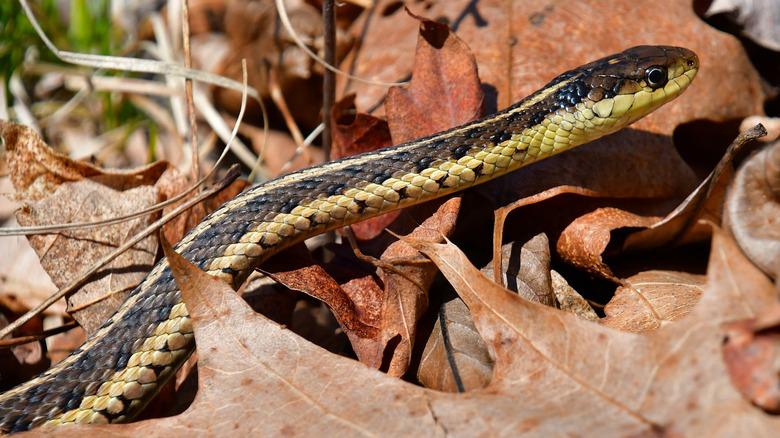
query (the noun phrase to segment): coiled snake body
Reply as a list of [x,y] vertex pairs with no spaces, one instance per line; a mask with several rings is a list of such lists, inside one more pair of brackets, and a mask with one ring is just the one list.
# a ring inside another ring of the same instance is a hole
[[[540,90],[497,114],[426,138],[310,168],[256,186],[233,199],[211,214],[177,245],[176,250],[204,270],[235,285],[239,285],[257,265],[276,252],[313,235],[383,213],[465,189],[557,153],[588,142],[622,128],[677,96],[689,85],[699,68],[696,54],[683,48],[641,45],[563,73]],[[0,430],[6,433],[20,431],[47,424],[124,422],[138,414],[195,348],[190,316],[164,258],[129,296],[121,308],[74,353],[48,371],[0,396]]]

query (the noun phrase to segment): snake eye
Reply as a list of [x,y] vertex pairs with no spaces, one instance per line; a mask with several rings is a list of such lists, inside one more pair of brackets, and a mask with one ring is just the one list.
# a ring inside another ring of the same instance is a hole
[[646,81],[653,89],[661,87],[665,85],[667,81],[667,70],[663,67],[658,66],[654,66],[648,68],[645,73]]

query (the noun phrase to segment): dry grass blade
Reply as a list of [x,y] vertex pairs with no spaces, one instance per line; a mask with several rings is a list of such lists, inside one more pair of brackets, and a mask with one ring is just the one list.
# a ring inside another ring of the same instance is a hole
[[[197,146],[198,145],[197,136],[197,122],[193,100],[193,84],[191,79],[185,78],[185,97],[187,105],[188,116],[190,124],[190,142],[192,162],[191,163],[191,181],[197,181],[199,173],[199,158]],[[192,68],[192,60],[190,40],[189,13],[189,0],[182,1],[182,37],[183,43],[185,68]]]
[[[75,53],[58,49],[43,31],[26,0],[19,0],[24,10],[26,15],[39,36],[50,50],[62,61],[74,64],[97,68],[177,76],[215,85],[237,91],[244,92],[245,85],[227,78],[198,70],[189,69],[177,64],[168,63],[145,59]],[[259,94],[254,87],[246,87],[247,94],[256,100],[262,105]]]

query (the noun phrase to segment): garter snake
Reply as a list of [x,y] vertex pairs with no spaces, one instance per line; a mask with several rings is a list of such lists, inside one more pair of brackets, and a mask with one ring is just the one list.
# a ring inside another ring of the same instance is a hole
[[[689,85],[699,68],[696,54],[684,48],[641,45],[563,73],[535,93],[500,112],[477,121],[401,145],[339,160],[284,176],[252,188],[224,204],[184,237],[175,249],[205,271],[235,285],[239,285],[257,265],[278,251],[313,235],[383,213],[465,189],[557,153],[591,141],[622,128],[676,97]],[[20,431],[47,424],[124,422],[138,414],[195,348],[191,321],[165,259],[160,261],[114,315],[67,358],[38,377],[0,395],[0,430],[6,433]]]

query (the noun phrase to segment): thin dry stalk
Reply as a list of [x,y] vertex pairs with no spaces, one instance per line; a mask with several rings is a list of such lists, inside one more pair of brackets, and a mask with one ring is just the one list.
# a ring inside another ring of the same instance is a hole
[[[323,152],[327,160],[330,156],[331,144],[332,140],[331,131],[331,110],[335,101],[335,73],[330,70],[325,70],[323,77],[323,102],[322,113],[324,128],[322,143]],[[328,64],[335,65],[335,59],[336,33],[335,26],[335,9],[334,0],[323,0],[322,10],[324,26],[324,59]]]
[[[21,5],[39,37],[53,54],[59,59],[68,63],[96,68],[103,68],[115,70],[176,76],[214,85],[244,93],[245,86],[237,81],[203,71],[190,69],[178,64],[157,61],[153,60],[77,53],[64,51],[57,48],[43,31],[30,8],[27,0],[19,0]],[[257,90],[252,87],[246,87],[247,94],[262,105],[262,101]]]
[[[197,136],[197,123],[193,99],[192,80],[185,78],[185,95],[190,125],[190,145],[192,154],[191,171],[191,181],[197,181],[199,173],[199,157],[197,147],[198,143]],[[192,63],[190,39],[189,16],[189,0],[182,1],[182,31],[184,58],[185,68],[192,69]]]
[[5,349],[20,345],[45,339],[58,334],[66,332],[78,326],[77,322],[73,321],[54,328],[45,330],[38,334],[6,339],[0,339],[0,349]]

